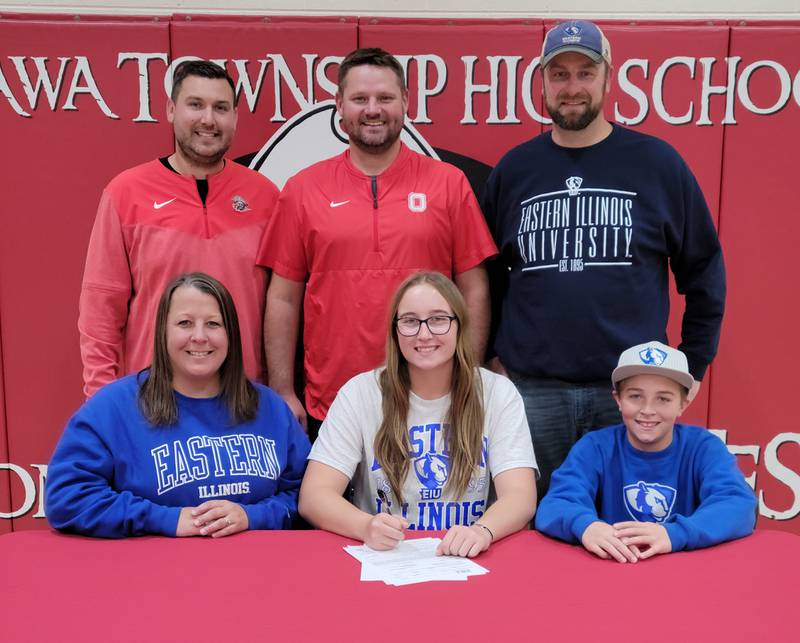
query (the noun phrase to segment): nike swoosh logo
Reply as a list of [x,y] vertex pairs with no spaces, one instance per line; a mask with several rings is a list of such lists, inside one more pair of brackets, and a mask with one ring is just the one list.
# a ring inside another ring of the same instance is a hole
[[345,200],[347,201],[337,202],[331,201],[330,203],[330,207],[332,208],[336,208],[346,204],[350,202],[350,200]]
[[153,206],[154,209],[157,210],[169,204],[175,200],[177,198],[173,198],[169,200],[161,203],[154,201]]

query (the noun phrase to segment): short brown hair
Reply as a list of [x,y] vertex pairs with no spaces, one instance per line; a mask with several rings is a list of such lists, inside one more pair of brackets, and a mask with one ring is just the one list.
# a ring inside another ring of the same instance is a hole
[[194,76],[211,79],[221,79],[226,80],[230,87],[233,95],[233,105],[236,106],[238,99],[236,93],[234,81],[224,68],[213,62],[206,60],[190,60],[180,63],[173,72],[173,83],[170,97],[173,102],[176,102],[182,84],[185,79],[190,76]]
[[359,48],[348,54],[339,66],[337,82],[339,94],[343,92],[347,75],[351,69],[358,66],[367,65],[388,68],[396,74],[401,91],[406,92],[406,84],[403,69],[398,60],[392,55],[383,49],[377,48]]

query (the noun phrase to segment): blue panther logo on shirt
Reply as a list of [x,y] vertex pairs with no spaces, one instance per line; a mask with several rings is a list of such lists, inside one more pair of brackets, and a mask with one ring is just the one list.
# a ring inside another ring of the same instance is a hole
[[419,480],[424,487],[428,489],[436,489],[443,488],[449,476],[449,459],[445,456],[433,453],[427,453],[422,456],[414,460],[414,470]]
[[642,522],[650,522],[663,523],[669,516],[673,508],[676,496],[676,490],[671,487],[656,483],[649,483],[642,481],[624,487],[624,496],[626,508],[628,512],[634,520]]
[[642,363],[650,365],[659,366],[663,364],[667,358],[667,353],[659,348],[649,347],[640,351],[639,354]]

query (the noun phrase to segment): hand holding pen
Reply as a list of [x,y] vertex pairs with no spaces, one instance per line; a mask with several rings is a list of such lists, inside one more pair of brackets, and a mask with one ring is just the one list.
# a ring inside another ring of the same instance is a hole
[[386,550],[395,548],[404,538],[404,533],[409,524],[405,519],[391,515],[391,504],[386,493],[380,488],[378,495],[381,502],[381,512],[372,516],[365,527],[363,541],[371,548],[377,550]]

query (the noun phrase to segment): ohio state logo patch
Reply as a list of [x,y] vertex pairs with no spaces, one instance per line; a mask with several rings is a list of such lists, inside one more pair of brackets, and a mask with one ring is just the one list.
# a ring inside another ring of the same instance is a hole
[[418,213],[425,212],[427,207],[427,199],[426,194],[412,192],[408,194],[408,207],[409,211]]

